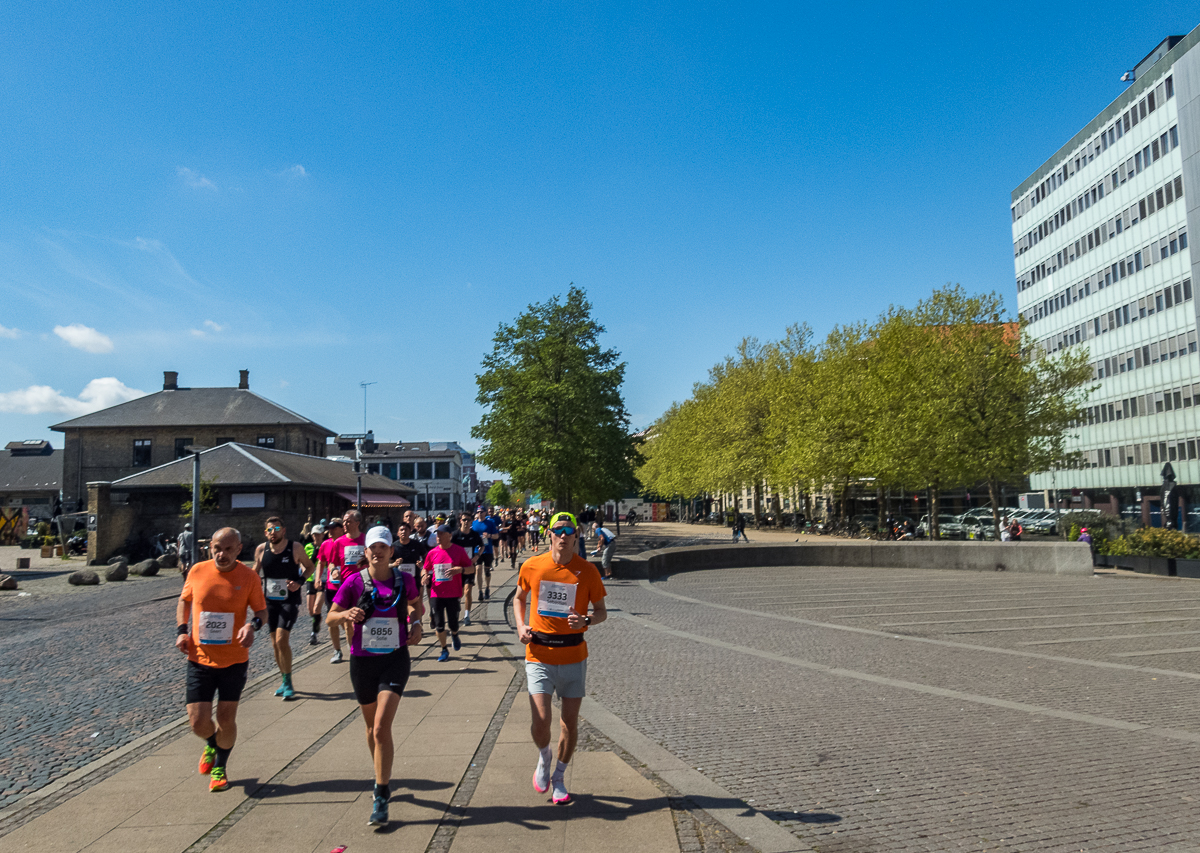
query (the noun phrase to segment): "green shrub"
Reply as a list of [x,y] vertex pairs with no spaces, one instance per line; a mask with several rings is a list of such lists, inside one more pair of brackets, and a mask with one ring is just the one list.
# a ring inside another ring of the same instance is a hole
[[1081,534],[1081,529],[1079,525],[1073,523],[1068,534],[1068,540],[1073,542],[1078,541]]
[[1099,553],[1116,556],[1131,556],[1133,552],[1127,536],[1122,536],[1112,542],[1106,542],[1107,548]]
[[1200,558],[1200,538],[1175,530],[1147,527],[1138,530],[1128,537],[1132,555],[1143,556],[1191,559]]

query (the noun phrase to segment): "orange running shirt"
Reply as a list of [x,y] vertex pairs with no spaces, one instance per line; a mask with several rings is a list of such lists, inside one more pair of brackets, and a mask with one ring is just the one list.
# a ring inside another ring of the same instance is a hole
[[[566,617],[554,615],[573,606],[576,613],[583,616],[588,614],[590,604],[601,601],[605,598],[606,592],[599,572],[593,564],[574,553],[569,563],[565,565],[556,564],[550,554],[533,556],[522,564],[517,585],[527,592],[526,622],[533,631],[548,634],[569,634],[586,632],[586,628],[578,630],[569,628]],[[588,654],[586,641],[577,646],[561,647],[545,647],[532,642],[526,645],[526,659],[550,665],[572,664],[586,660]]]
[[266,603],[259,577],[252,569],[239,562],[228,572],[219,572],[213,559],[195,564],[189,571],[181,598],[191,604],[191,628],[188,647],[188,659],[205,666],[221,668],[248,661],[250,651],[237,642],[237,633],[247,621],[247,609],[254,612],[266,610]]

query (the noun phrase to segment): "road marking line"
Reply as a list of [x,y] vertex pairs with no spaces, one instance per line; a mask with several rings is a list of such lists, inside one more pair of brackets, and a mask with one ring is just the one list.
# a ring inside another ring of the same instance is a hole
[[902,641],[1049,661],[1097,668],[1133,671],[1200,681],[1200,673],[1196,673],[1106,661],[1099,661],[1047,654],[1036,652],[985,646],[949,640],[908,636],[866,628],[828,623],[709,602],[657,589],[655,584],[646,580],[639,580],[639,585],[656,594],[707,607],[810,626]]
[[1101,641],[1135,639],[1158,637],[1180,636],[1200,634],[1198,630],[1163,632],[1147,634],[1129,634],[1063,639],[1020,642],[1016,645],[1025,646],[1036,646],[1065,644],[1081,642],[1097,642]]
[[1190,648],[1180,648],[1161,650],[1134,652],[1115,653],[1111,656],[1122,658],[1130,658],[1148,656],[1171,654],[1188,653],[1200,652],[1200,647],[1192,647]]

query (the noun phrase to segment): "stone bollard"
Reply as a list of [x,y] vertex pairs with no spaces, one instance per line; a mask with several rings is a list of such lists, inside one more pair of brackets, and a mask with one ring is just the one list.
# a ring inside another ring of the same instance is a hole
[[18,590],[18,584],[17,579],[9,575],[0,574],[0,590]]
[[117,581],[125,581],[129,573],[128,566],[123,560],[108,566],[105,575],[105,579],[110,582]]
[[100,579],[96,572],[88,570],[80,570],[70,574],[67,579],[69,584],[74,585],[99,585]]

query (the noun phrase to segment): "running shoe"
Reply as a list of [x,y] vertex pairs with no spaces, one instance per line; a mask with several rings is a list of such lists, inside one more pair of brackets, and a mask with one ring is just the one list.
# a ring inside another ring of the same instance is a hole
[[550,768],[546,766],[543,758],[539,755],[538,763],[534,773],[532,783],[536,792],[544,794],[550,789]]
[[570,795],[566,789],[563,774],[556,773],[551,776],[552,798],[553,804],[565,804],[570,802]]
[[289,679],[283,686],[281,694],[284,701],[290,701],[294,699],[296,695],[296,692]]
[[342,650],[338,649],[331,658],[330,661],[331,664],[335,664],[343,662],[343,655]]
[[379,827],[387,826],[388,820],[388,798],[377,794],[374,798],[374,804],[369,821],[369,825]]
[[440,654],[438,658],[438,662],[445,662],[449,660],[449,650],[443,647]]
[[471,626],[471,621],[470,612],[468,611],[464,617],[464,623],[463,621],[464,626]]
[[199,763],[199,773],[202,775],[208,775],[211,771],[214,765],[216,756],[216,751],[213,747],[206,745]]
[[210,776],[210,792],[217,792],[227,790],[229,787],[224,768],[220,767],[213,767]]
[[461,641],[459,637],[455,635],[452,635],[451,640],[455,651],[459,651],[461,648]]
[[285,679],[277,690],[274,695],[277,697],[285,696],[285,692],[287,688],[287,682]]
[[310,637],[309,644],[311,646],[319,645],[318,644],[317,632],[312,632]]

